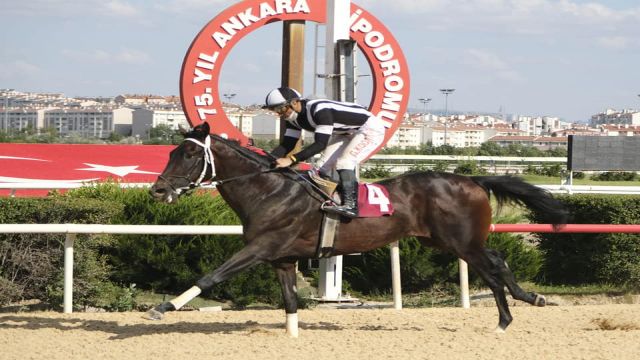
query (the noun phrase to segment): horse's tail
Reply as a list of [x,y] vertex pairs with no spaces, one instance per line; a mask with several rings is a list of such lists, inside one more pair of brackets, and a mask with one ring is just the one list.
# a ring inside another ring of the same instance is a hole
[[530,184],[519,178],[511,176],[475,176],[470,178],[476,183],[485,189],[487,193],[492,192],[496,199],[499,207],[507,203],[514,203],[525,206],[533,210],[544,223],[550,223],[556,225],[566,224],[569,219],[569,211],[561,202],[553,197],[547,190]]

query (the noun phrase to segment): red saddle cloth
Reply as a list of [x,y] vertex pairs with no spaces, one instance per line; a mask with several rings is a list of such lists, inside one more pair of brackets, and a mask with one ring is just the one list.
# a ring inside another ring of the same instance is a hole
[[391,203],[387,189],[383,185],[378,184],[359,183],[358,204],[359,208],[358,213],[358,217],[373,217],[388,216],[392,215],[394,211],[393,206]]

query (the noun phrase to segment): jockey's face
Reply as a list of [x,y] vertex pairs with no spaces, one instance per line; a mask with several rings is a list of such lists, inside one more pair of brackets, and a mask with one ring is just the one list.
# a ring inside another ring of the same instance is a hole
[[270,110],[272,110],[282,118],[286,118],[290,115],[292,111],[300,112],[301,110],[301,104],[299,100],[292,100],[290,103],[284,104],[274,108]]

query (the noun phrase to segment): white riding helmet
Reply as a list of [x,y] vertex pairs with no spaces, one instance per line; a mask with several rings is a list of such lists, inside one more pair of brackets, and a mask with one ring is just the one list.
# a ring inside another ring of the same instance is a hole
[[290,103],[291,101],[302,98],[302,96],[299,92],[294,89],[287,87],[280,87],[269,92],[266,97],[265,104],[262,108],[265,109],[272,109],[279,106]]

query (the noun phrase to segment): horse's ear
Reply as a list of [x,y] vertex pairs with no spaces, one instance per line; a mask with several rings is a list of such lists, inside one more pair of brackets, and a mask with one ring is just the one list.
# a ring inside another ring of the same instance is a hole
[[209,123],[205,121],[202,125],[202,131],[207,135],[211,134],[210,133],[210,127]]
[[188,134],[188,129],[184,128],[181,123],[180,125],[179,123],[178,128],[178,130],[181,135],[186,136],[187,132]]
[[204,122],[196,126],[193,130],[197,132],[200,132],[205,136],[210,134],[210,127],[207,121]]

